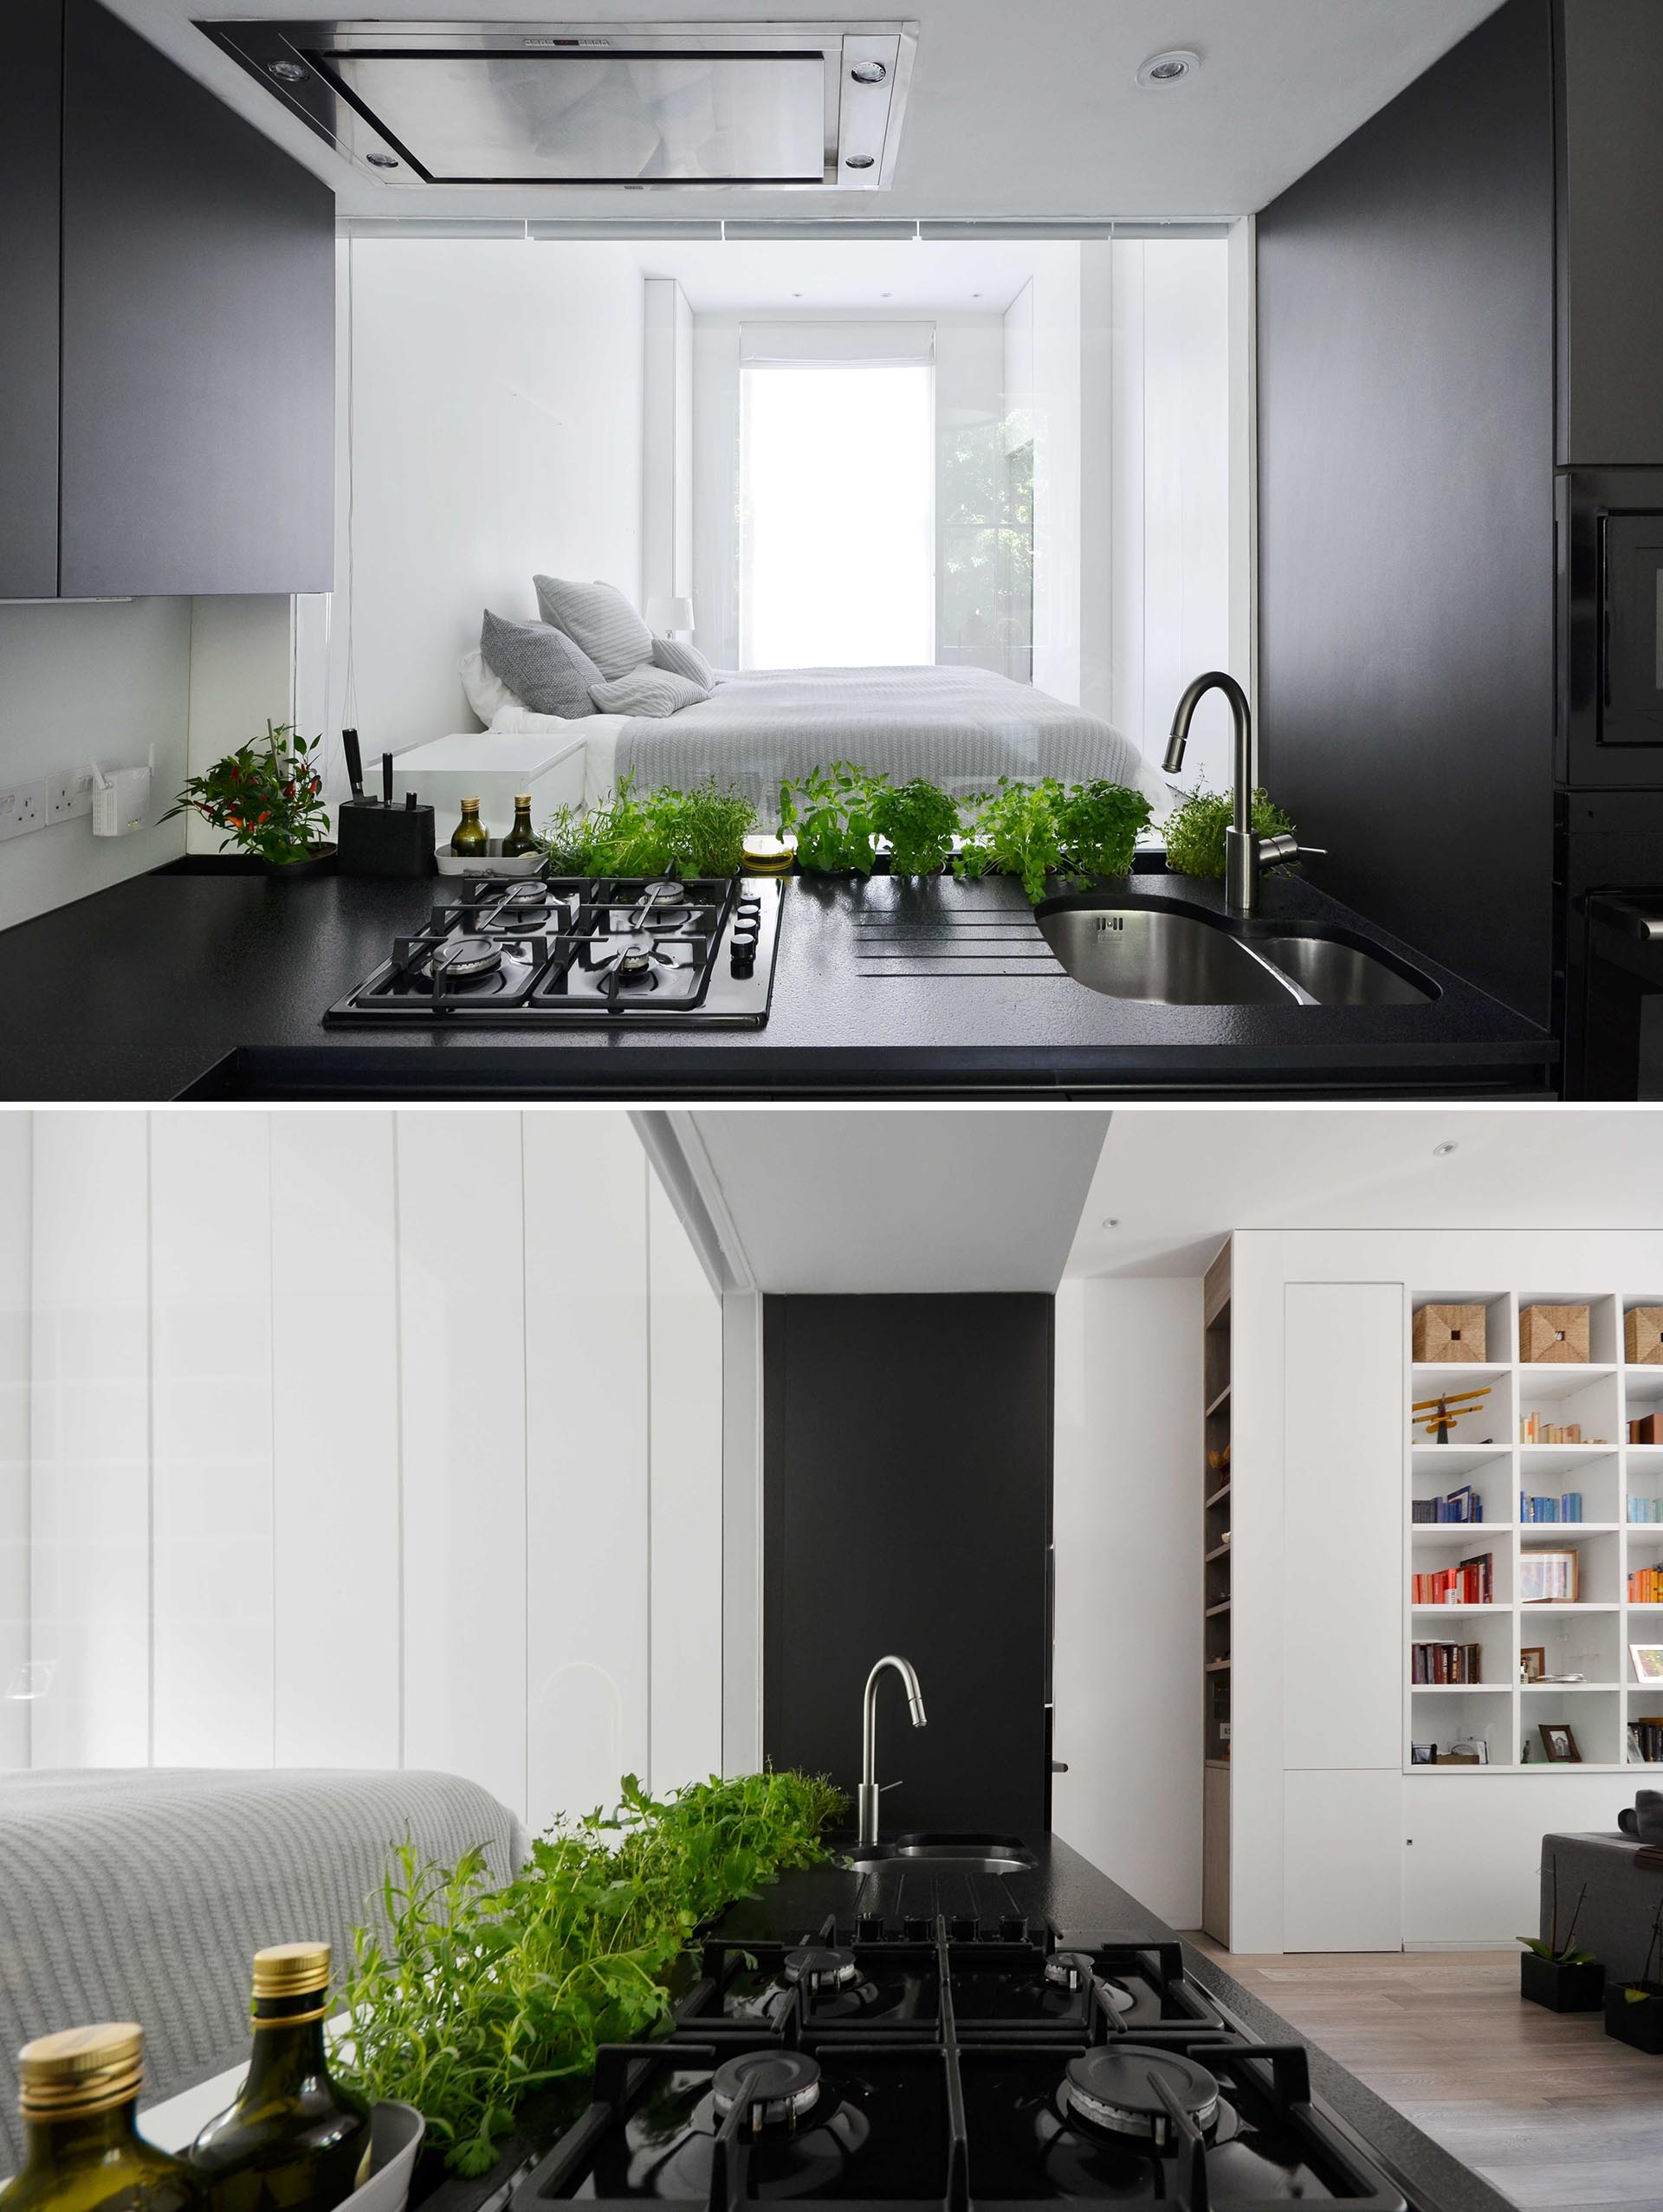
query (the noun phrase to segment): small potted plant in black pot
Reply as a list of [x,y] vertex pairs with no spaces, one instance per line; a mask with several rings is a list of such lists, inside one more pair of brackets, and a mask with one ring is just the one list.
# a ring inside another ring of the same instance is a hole
[[1524,1949],[1521,1959],[1521,1997],[1560,2013],[1599,2010],[1604,1986],[1604,1967],[1590,1952],[1575,1949],[1575,1932],[1589,1889],[1584,1882],[1562,1943],[1559,1932],[1556,1856],[1550,1856],[1550,1932],[1547,1937],[1518,1937]]
[[265,735],[225,756],[204,774],[189,779],[163,819],[190,812],[224,833],[219,853],[169,864],[172,872],[269,874],[287,879],[327,872],[335,865],[336,847],[327,841],[330,813],[321,797],[321,736],[308,744],[291,724],[273,726],[269,720]]
[[1647,2054],[1663,2054],[1663,1982],[1656,1978],[1663,1970],[1663,1898],[1659,1899],[1641,1975],[1629,1982],[1614,1985],[1606,1990],[1603,2001],[1606,2034]]

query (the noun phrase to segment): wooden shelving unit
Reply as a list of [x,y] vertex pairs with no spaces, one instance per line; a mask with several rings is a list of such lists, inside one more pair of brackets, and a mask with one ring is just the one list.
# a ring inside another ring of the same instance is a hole
[[[1630,1521],[1630,1499],[1663,1500],[1663,1446],[1628,1444],[1627,1423],[1649,1414],[1663,1416],[1663,1366],[1623,1364],[1626,1308],[1663,1300],[1551,1289],[1539,1293],[1417,1291],[1410,1304],[1484,1304],[1488,1353],[1517,1351],[1519,1308],[1530,1304],[1588,1305],[1590,1319],[1589,1361],[1407,1362],[1405,1408],[1442,1392],[1489,1384],[1482,1413],[1460,1423],[1441,1446],[1411,1430],[1405,1446],[1404,1764],[1414,1775],[1624,1770],[1634,1764],[1627,1730],[1634,1720],[1663,1718],[1663,1685],[1634,1681],[1629,1644],[1663,1643],[1663,1606],[1629,1603],[1628,1575],[1637,1568],[1663,1568],[1663,1523]],[[1493,1603],[1462,1607],[1413,1605],[1411,1575],[1487,1552],[1492,1556]],[[1478,1643],[1481,1678],[1477,1685],[1414,1685],[1410,1645],[1419,1642]],[[1574,1550],[1578,1564],[1576,1600],[1525,1602],[1520,1595],[1528,1553],[1543,1549]],[[1481,1496],[1484,1519],[1460,1524],[1414,1523],[1411,1502],[1440,1496],[1470,1484]],[[1412,1745],[1478,1740],[1488,1744],[1488,1765],[1417,1765]],[[1582,1493],[1583,1521],[1522,1521],[1520,1493],[1555,1497]],[[1570,1766],[1546,1759],[1538,1730],[1557,1720],[1569,1724],[1582,1757]],[[1525,1444],[1518,1440],[1531,1413],[1558,1426],[1580,1426],[1585,1442]],[[1548,1673],[1579,1675],[1579,1681],[1527,1683],[1521,1679],[1521,1651],[1541,1648]]]
[[1200,1472],[1203,1492],[1203,1930],[1217,1942],[1229,1944],[1232,1682],[1231,1664],[1232,1595],[1230,1442],[1231,1439],[1231,1250],[1227,1242],[1204,1277],[1202,1350],[1203,1456]]

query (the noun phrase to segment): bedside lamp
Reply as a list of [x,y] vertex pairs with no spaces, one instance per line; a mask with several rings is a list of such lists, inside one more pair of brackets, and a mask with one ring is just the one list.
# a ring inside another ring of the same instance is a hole
[[695,626],[694,607],[690,597],[663,595],[650,598],[646,610],[646,621],[656,633],[667,637],[690,637]]

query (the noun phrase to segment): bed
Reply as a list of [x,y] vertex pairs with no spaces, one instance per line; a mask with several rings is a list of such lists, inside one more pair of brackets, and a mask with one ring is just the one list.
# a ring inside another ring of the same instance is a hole
[[1171,789],[1129,741],[1099,717],[987,670],[963,667],[902,666],[812,669],[723,674],[710,697],[661,720],[602,714],[565,726],[513,703],[493,715],[492,730],[569,728],[586,738],[585,797],[599,804],[625,773],[644,791],[666,783],[685,788],[709,779],[742,791],[769,824],[774,819],[780,784],[839,760],[888,773],[896,782],[922,776],[959,795],[989,788],[1003,775],[1016,779],[1114,780],[1144,792],[1160,818],[1170,806]]

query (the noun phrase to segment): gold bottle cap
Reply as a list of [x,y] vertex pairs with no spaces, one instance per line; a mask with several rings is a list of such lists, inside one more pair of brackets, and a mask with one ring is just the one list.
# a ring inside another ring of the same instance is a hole
[[330,1976],[331,1946],[327,1943],[308,1940],[263,1948],[254,1955],[252,1994],[256,1999],[301,1995],[327,1990]]
[[517,810],[522,809],[528,810],[532,803],[530,794],[522,794],[514,796],[514,804]]
[[477,797],[464,797],[459,801],[463,813],[479,811],[480,801]]
[[20,2111],[27,2119],[81,2116],[105,2111],[137,2095],[142,2080],[144,2036],[142,2026],[129,2022],[106,2022],[48,2034],[29,2042],[19,2054]]

